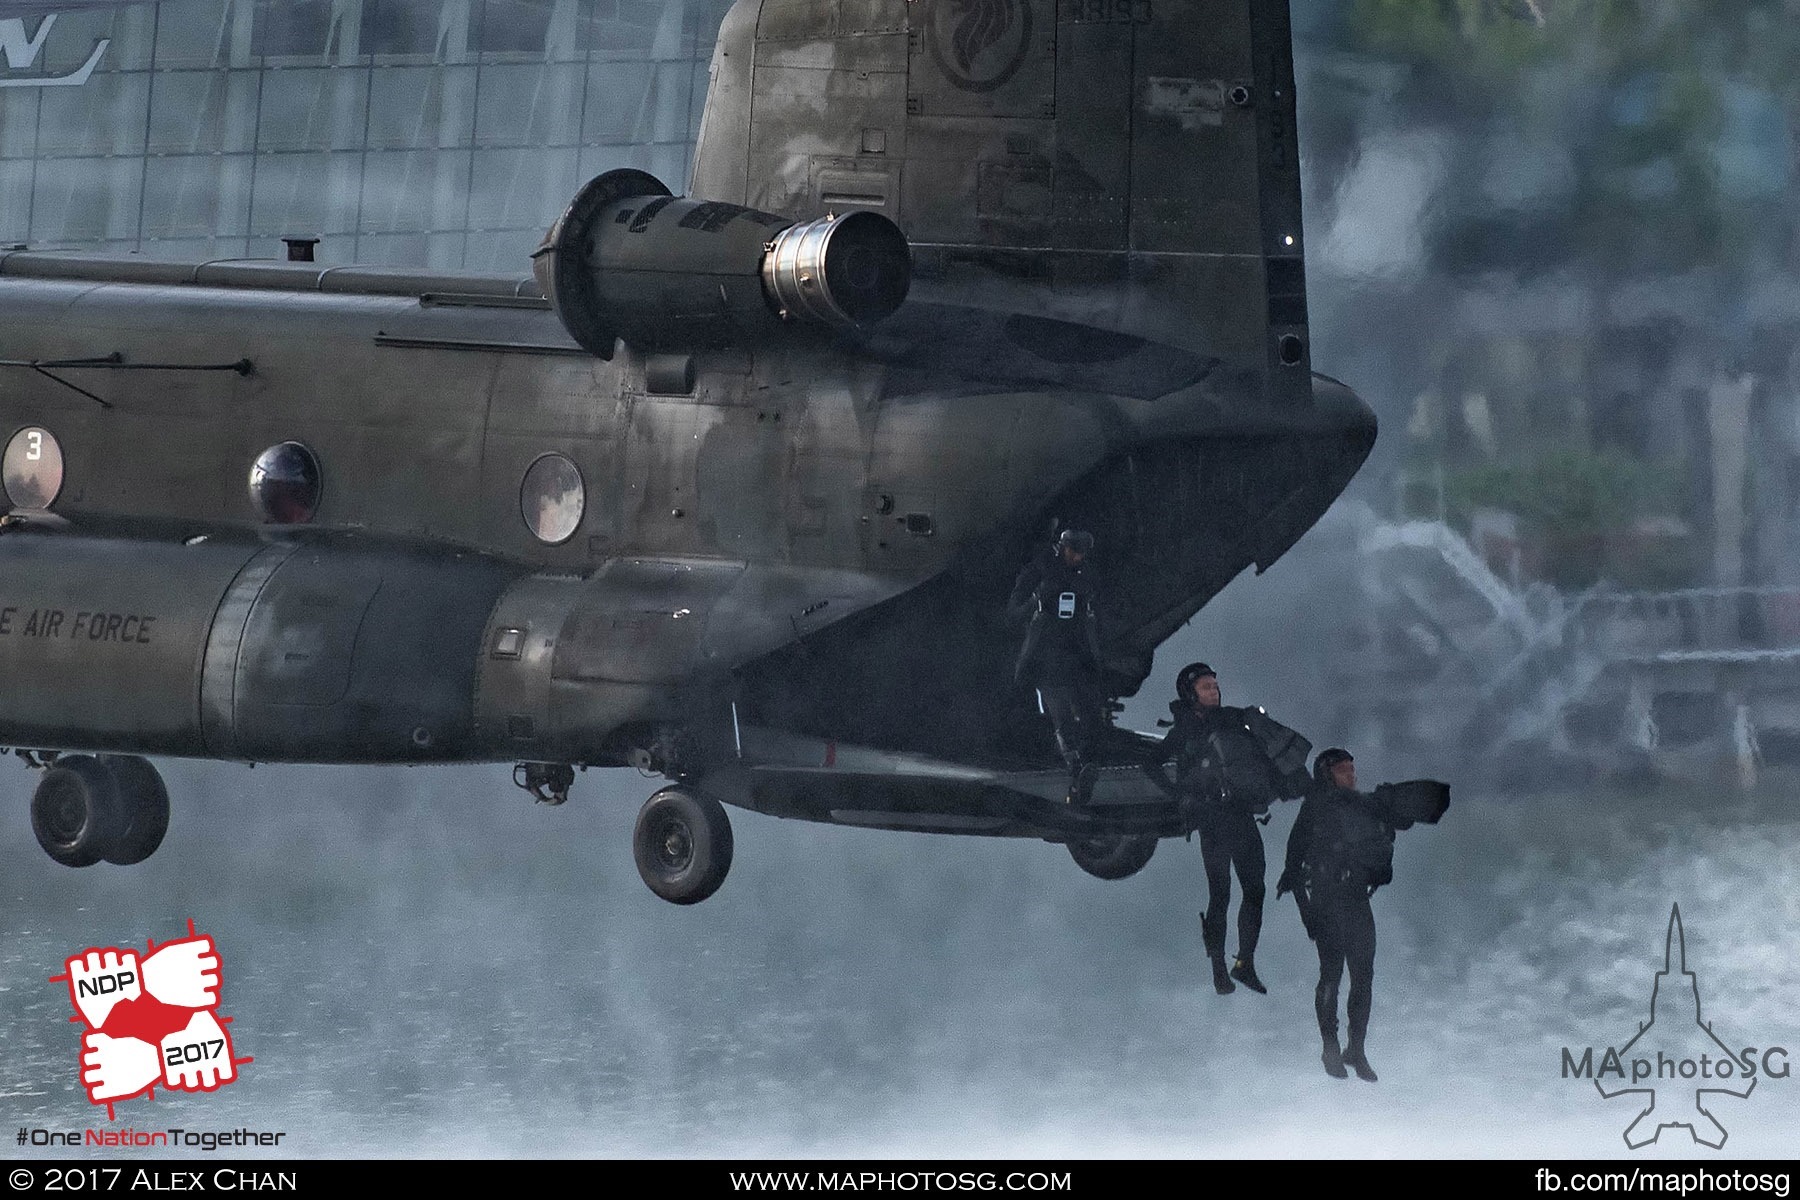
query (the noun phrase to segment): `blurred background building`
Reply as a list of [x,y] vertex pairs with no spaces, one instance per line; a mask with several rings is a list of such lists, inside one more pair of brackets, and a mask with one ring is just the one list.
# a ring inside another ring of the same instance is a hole
[[1380,507],[1446,519],[1496,548],[1495,560],[1566,587],[1800,584],[1800,201],[1795,167],[1800,114],[1800,4],[1783,0],[1350,0],[1332,4],[1303,0],[1302,140],[1309,158],[1309,276],[1319,294],[1316,360],[1383,403]]
[[0,242],[141,252],[158,257],[280,256],[282,235],[318,236],[320,260],[520,271],[546,228],[584,180],[613,167],[639,166],[682,191],[704,97],[711,51],[728,0],[170,0],[158,3],[55,4],[0,6]]
[[1335,574],[1356,581],[1353,603],[1311,609],[1344,613],[1321,691],[1344,698],[1343,736],[1417,762],[1434,748],[1487,754],[1515,779],[1525,763],[1577,778],[1560,763],[1668,769],[1687,751],[1721,750],[1741,782],[1764,760],[1800,761],[1800,73],[1800,3],[1789,0],[1296,0],[1316,362],[1375,399],[1383,435],[1358,484],[1372,516]]

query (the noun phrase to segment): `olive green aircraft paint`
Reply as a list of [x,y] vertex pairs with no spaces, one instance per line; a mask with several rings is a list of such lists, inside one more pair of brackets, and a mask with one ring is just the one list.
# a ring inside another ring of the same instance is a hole
[[[1072,813],[1042,795],[1056,758],[1032,697],[1012,685],[1004,600],[1013,573],[1059,520],[1097,534],[1107,691],[1127,696],[1144,682],[1154,649],[1238,572],[1279,558],[1340,493],[1374,444],[1374,418],[1349,389],[1310,370],[1287,6],[1239,0],[739,0],[722,27],[688,200],[638,172],[612,172],[583,189],[532,264],[505,278],[263,262],[180,264],[25,250],[0,253],[0,438],[42,430],[61,459],[47,511],[9,500],[0,559],[0,744],[36,750],[316,762],[498,761],[650,767],[701,797],[644,836],[639,858],[701,846],[713,797],[783,815],[886,827],[1083,839],[1173,832],[1172,815],[1118,781],[1113,814]],[[29,466],[18,490],[44,489],[49,469]],[[567,790],[533,767],[539,796]]]

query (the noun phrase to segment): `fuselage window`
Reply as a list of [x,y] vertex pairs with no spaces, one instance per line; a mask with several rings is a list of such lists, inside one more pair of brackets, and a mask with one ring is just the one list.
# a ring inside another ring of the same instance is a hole
[[521,488],[521,513],[527,527],[538,540],[547,544],[561,544],[573,537],[581,522],[585,508],[585,486],[578,467],[562,454],[550,453],[541,456],[532,463],[525,474]]
[[265,522],[275,524],[302,524],[310,522],[318,510],[322,492],[322,472],[317,458],[309,448],[299,442],[289,441],[273,446],[261,453],[254,462],[249,478],[249,491],[252,502]]
[[18,509],[47,509],[60,493],[64,479],[64,462],[60,445],[55,437],[43,428],[33,426],[21,429],[10,439],[0,463],[0,481],[11,504]]

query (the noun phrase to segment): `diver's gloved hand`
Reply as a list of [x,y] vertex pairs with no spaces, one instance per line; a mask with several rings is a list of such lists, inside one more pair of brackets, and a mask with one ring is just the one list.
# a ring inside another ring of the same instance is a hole
[[1291,891],[1297,890],[1300,884],[1295,872],[1291,870],[1284,870],[1276,883],[1276,895],[1278,899]]

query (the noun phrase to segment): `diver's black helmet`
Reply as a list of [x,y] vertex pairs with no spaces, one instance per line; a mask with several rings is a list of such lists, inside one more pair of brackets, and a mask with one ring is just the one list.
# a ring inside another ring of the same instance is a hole
[[1313,776],[1315,781],[1322,784],[1331,782],[1331,771],[1338,764],[1353,760],[1353,756],[1345,749],[1333,747],[1323,750],[1316,756],[1313,766]]
[[1057,544],[1059,549],[1069,549],[1084,556],[1092,552],[1095,544],[1095,538],[1090,532],[1066,528],[1060,535]]
[[1188,665],[1179,672],[1176,681],[1177,699],[1184,701],[1193,702],[1193,685],[1198,679],[1208,676],[1216,676],[1216,672],[1204,662],[1196,662]]

